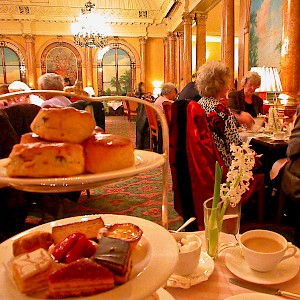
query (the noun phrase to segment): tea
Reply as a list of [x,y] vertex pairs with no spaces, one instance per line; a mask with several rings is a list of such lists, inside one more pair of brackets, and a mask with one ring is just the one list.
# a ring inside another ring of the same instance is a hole
[[253,237],[255,238],[250,238],[244,241],[243,243],[246,248],[247,246],[247,248],[257,252],[267,253],[271,253],[281,251],[283,250],[283,246],[278,242],[276,240],[264,237]]

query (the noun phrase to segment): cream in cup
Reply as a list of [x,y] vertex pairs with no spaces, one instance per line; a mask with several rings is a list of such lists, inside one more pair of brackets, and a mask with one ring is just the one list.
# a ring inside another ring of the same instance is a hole
[[[262,272],[266,272],[270,271],[276,267],[278,263],[284,260],[293,256],[297,253],[297,247],[288,242],[283,236],[275,232],[267,230],[251,230],[244,233],[240,236],[240,244],[243,256],[246,262],[250,268],[256,271]],[[292,250],[287,253],[286,255],[286,251],[290,249]]]

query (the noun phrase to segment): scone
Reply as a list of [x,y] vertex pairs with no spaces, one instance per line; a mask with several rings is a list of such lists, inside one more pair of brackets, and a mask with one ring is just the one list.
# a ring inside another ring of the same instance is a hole
[[132,144],[129,138],[117,135],[111,134],[94,133],[91,137],[84,141],[83,145],[84,149],[85,159],[85,169],[87,173],[99,173],[112,171],[130,167],[134,165],[134,149]]
[[41,138],[49,141],[58,142],[80,143],[91,135],[96,125],[95,121],[93,117],[89,112],[82,110],[78,110],[72,107],[62,107],[58,108],[43,108],[40,110],[31,124],[30,129],[35,133]]
[[50,177],[62,177],[82,174],[84,171],[84,155],[82,146],[78,144],[62,143],[32,143],[27,144],[18,144],[14,145],[13,149],[9,156],[9,162],[6,166],[7,177],[29,177],[33,178]]

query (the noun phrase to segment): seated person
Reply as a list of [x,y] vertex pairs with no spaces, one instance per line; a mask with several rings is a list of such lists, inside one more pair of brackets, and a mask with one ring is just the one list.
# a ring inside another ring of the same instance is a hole
[[163,107],[162,103],[165,101],[172,100],[172,101],[174,100],[177,93],[177,91],[175,85],[172,83],[164,83],[161,90],[161,96],[160,96],[155,100],[154,105],[155,106],[161,110],[163,113]]
[[[47,73],[39,77],[38,82],[38,88],[41,90],[54,90],[63,91],[64,89],[64,80],[62,76],[54,73]],[[53,96],[52,94],[47,94],[42,96],[46,99],[45,100],[40,107],[59,106],[64,107],[68,106],[72,103],[71,102],[67,97],[60,95]]]
[[[19,96],[12,98],[11,98],[8,100],[12,103],[9,104],[14,104],[29,103],[34,104],[40,106],[43,102],[43,100],[39,97],[36,95],[22,95],[24,96]],[[30,90],[29,86],[25,83],[20,81],[13,81],[8,87],[8,89],[10,93],[24,91],[28,92]]]
[[196,101],[200,100],[201,96],[200,96],[198,91],[195,86],[195,82],[193,81],[189,83],[182,89],[183,90],[179,93],[178,100],[194,100]]
[[281,187],[284,193],[288,198],[285,199],[285,205],[287,212],[288,220],[291,222],[295,229],[295,239],[294,243],[298,246],[300,246],[300,219],[299,215],[300,205],[300,145],[300,114],[297,114],[294,126],[288,144],[287,153],[288,161],[283,170],[282,174]]
[[254,122],[254,118],[259,114],[263,114],[263,100],[258,96],[254,94],[255,90],[260,87],[261,82],[261,78],[257,72],[248,72],[244,77],[241,82],[243,89],[239,91],[231,91],[228,95],[228,101],[226,106],[232,111],[234,115],[237,119],[239,125],[244,125],[248,128],[252,128]]
[[230,71],[223,63],[216,61],[209,61],[201,66],[197,72],[196,87],[198,90],[201,98],[198,102],[205,111],[208,125],[213,135],[213,138],[217,148],[226,166],[229,168],[232,160],[232,155],[230,151],[230,146],[232,143],[239,145],[242,143],[236,125],[235,119],[232,113],[220,102],[222,98],[226,97],[227,90],[228,90]]

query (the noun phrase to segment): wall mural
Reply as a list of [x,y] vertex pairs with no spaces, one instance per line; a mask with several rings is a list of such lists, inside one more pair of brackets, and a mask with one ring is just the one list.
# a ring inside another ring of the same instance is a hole
[[283,14],[282,10],[283,0],[252,0],[250,14],[250,47],[249,64],[250,68],[256,66],[276,67],[280,70],[281,53],[282,31]]
[[46,63],[46,71],[50,73],[55,73],[60,75],[64,78],[66,77],[70,78],[71,84],[74,84],[76,79],[77,79],[77,60],[75,54],[69,49],[65,47],[57,47],[51,50],[50,50],[47,56]]

